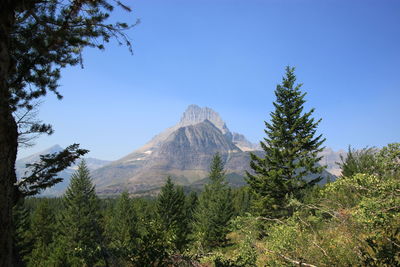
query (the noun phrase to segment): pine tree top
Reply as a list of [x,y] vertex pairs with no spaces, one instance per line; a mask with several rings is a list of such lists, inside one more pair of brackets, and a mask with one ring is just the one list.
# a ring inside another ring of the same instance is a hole
[[222,182],[225,176],[224,165],[221,155],[217,152],[213,157],[211,162],[209,176],[211,182]]
[[[275,92],[276,99],[273,103],[275,110],[270,113],[271,118],[270,122],[265,122],[266,129],[265,130],[266,136],[260,144],[265,153],[264,157],[260,157],[252,153],[250,165],[254,173],[247,173],[248,178],[247,181],[251,187],[261,201],[262,209],[274,209],[283,208],[285,202],[288,197],[294,197],[298,199],[302,197],[302,191],[314,185],[322,179],[320,175],[324,168],[317,163],[322,159],[318,154],[323,150],[322,144],[325,140],[321,134],[317,135],[317,127],[322,119],[316,121],[312,116],[314,108],[305,113],[304,108],[306,93],[301,91],[302,84],[296,84],[296,77],[294,73],[295,68],[291,67],[286,67],[286,73],[282,80],[281,84],[277,84]],[[314,179],[306,180],[309,175],[317,176]]]
[[88,196],[86,197],[96,196],[95,191],[95,187],[92,182],[92,180],[90,176],[90,172],[86,164],[85,160],[83,160],[79,163],[77,171],[72,174],[69,187],[67,189],[65,195],[66,199],[68,199],[72,198],[77,195]]

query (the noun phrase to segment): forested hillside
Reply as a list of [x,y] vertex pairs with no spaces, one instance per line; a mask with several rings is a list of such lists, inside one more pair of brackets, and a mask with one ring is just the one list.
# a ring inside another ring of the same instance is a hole
[[249,186],[231,190],[218,181],[216,185],[214,181],[201,193],[183,194],[182,189],[168,181],[157,198],[130,198],[126,192],[117,198],[100,199],[91,193],[91,185],[85,180],[88,173],[80,169],[64,198],[29,198],[15,207],[14,214],[17,224],[17,244],[21,259],[28,266],[146,266],[298,266],[301,262],[303,266],[396,266],[400,264],[400,212],[400,189],[399,176],[400,144],[391,144],[376,153],[369,150],[353,151],[350,157],[342,163],[341,168],[346,171],[346,175],[327,185],[310,189],[301,201],[290,199],[283,209],[291,211],[291,215],[280,218],[261,216],[252,209],[254,202]]

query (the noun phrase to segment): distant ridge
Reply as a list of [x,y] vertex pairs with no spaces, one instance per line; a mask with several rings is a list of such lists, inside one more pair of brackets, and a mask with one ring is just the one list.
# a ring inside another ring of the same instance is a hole
[[[40,155],[51,154],[59,152],[63,150],[61,146],[57,144],[37,153],[31,155],[20,159],[16,161],[16,170],[17,178],[20,178],[24,176],[26,171],[26,164],[33,163],[40,160]],[[63,178],[63,181],[48,189],[42,192],[41,196],[59,196],[64,193],[69,183],[72,173],[77,169],[77,165],[80,163],[81,159],[79,159],[75,164],[70,167],[59,173],[58,172],[58,177]],[[93,158],[84,158],[89,169],[92,171],[105,165],[109,163],[110,161]]]

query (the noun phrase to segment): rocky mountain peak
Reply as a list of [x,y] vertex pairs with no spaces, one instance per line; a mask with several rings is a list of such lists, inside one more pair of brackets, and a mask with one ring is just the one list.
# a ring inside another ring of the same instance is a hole
[[179,126],[195,125],[206,120],[210,121],[213,124],[225,134],[229,132],[229,130],[219,114],[210,108],[206,107],[200,107],[196,105],[193,104],[188,106],[186,110],[183,114],[180,121]]

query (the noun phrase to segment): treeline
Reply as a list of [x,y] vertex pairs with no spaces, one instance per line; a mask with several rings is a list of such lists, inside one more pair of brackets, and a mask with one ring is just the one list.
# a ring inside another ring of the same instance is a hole
[[130,198],[128,193],[123,193],[117,198],[98,199],[83,161],[72,178],[66,194],[61,198],[29,198],[15,206],[14,213],[16,224],[16,242],[21,266],[199,266],[209,264],[216,266],[280,266],[284,265],[323,266],[398,266],[400,262],[400,182],[400,144],[391,144],[381,149],[349,150],[348,157],[340,163],[343,175],[335,181],[324,186],[316,186],[308,190],[301,202],[292,197],[285,206],[286,211],[291,210],[291,216],[273,216],[261,215],[248,187],[232,189],[225,185],[221,157],[215,156],[210,174],[211,181],[199,195],[193,192],[185,195],[181,187],[177,186],[168,178],[157,198]]
[[294,69],[288,67],[284,78],[275,91],[276,99],[270,122],[266,122],[265,137],[261,145],[264,151],[263,158],[251,153],[250,172],[246,173],[248,186],[234,190],[227,185],[225,179],[224,164],[219,154],[215,155],[210,165],[209,182],[200,194],[192,193],[185,195],[182,188],[174,184],[169,177],[156,199],[130,198],[126,192],[116,199],[100,199],[97,195],[84,162],[80,165],[63,197],[58,199],[29,198],[14,207],[15,234],[15,249],[20,265],[35,266],[214,266],[218,267],[259,266],[400,266],[400,143],[394,143],[380,149],[349,150],[347,155],[339,164],[343,174],[335,181],[320,186],[321,173],[325,167],[318,164],[325,139],[316,131],[320,121],[311,117],[314,110],[304,112],[305,94],[300,91],[301,84],[295,84]]

